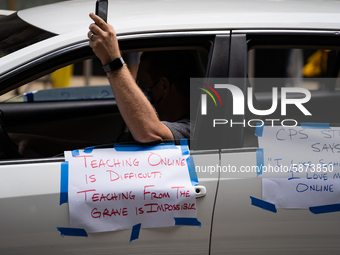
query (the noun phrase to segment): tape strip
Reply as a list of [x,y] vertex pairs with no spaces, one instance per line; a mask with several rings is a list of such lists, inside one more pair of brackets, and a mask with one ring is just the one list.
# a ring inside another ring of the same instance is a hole
[[57,227],[57,230],[60,231],[61,235],[64,236],[79,236],[88,237],[88,235],[84,229],[70,228]]
[[332,204],[330,205],[317,206],[311,207],[309,209],[313,214],[317,214],[328,213],[340,211],[340,204]]
[[260,137],[262,137],[263,133],[264,125],[260,123],[257,123],[256,126],[255,132],[255,136]]
[[195,168],[195,166],[194,161],[192,156],[189,156],[186,160],[188,167],[189,175],[191,180],[192,186],[200,185],[199,184],[197,174]]
[[60,205],[61,205],[68,202],[68,165],[68,161],[66,161],[61,163],[61,167],[60,190]]
[[29,92],[25,94],[27,101],[28,102],[33,102],[34,100],[34,93],[33,92]]
[[176,147],[174,143],[169,143],[171,144],[154,145],[150,146],[140,145],[129,145],[115,144],[114,147],[116,150],[117,151],[143,151],[154,150],[173,149],[178,149],[178,147]]
[[263,148],[259,148],[256,150],[256,154],[257,168],[257,176],[261,175],[263,173],[263,169],[262,169],[264,165],[264,153]]
[[188,155],[190,154],[189,151],[188,144],[188,140],[186,139],[180,139],[180,143],[182,152],[182,156]]
[[79,156],[79,150],[74,150],[71,152],[73,157]]
[[301,123],[301,127],[305,129],[330,129],[329,123]]
[[197,226],[201,226],[201,222],[198,221],[197,218],[190,218],[178,217],[174,217],[175,223],[175,225],[180,225]]
[[88,153],[86,154],[92,153],[92,152],[95,148],[95,146],[91,146],[93,147],[88,147],[84,149],[84,153]]
[[141,227],[141,223],[134,225],[132,229],[130,240],[130,242],[139,238],[139,235]]
[[275,204],[270,203],[254,197],[250,196],[251,200],[251,204],[258,207],[263,209],[266,210],[276,213],[277,211]]

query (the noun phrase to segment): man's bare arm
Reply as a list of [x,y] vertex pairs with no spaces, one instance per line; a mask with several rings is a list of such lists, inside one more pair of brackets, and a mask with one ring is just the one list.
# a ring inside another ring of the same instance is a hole
[[[125,66],[115,72],[108,72],[107,76],[111,85],[120,112],[135,140],[141,142],[150,142],[158,140],[173,139],[173,136],[171,132],[159,119],[155,110],[141,91],[131,75],[127,67]],[[90,41],[90,45],[94,52],[101,61],[103,65],[108,64],[111,60],[121,56],[116,35],[112,26],[106,23],[100,18],[91,12],[90,16],[95,23],[90,25],[89,39],[92,33],[94,33]]]

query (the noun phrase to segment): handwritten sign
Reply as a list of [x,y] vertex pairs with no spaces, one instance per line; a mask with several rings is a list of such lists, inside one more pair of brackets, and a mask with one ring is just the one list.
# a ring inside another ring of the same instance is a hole
[[259,147],[263,148],[262,185],[262,199],[268,202],[275,204],[277,208],[307,208],[314,206],[340,203],[340,128],[308,128],[298,127],[264,127],[263,133],[259,140]]
[[126,229],[130,229],[135,225],[141,223],[143,228],[171,226],[175,225],[174,217],[196,218],[196,203],[195,192],[190,180],[187,162],[189,155],[183,155],[181,147],[170,145],[163,147],[149,147],[136,150],[132,147],[123,147],[123,149],[96,149],[92,151],[65,152],[65,157],[69,164],[69,188],[68,192],[69,198],[70,226],[74,228],[83,228],[88,232],[112,231]]

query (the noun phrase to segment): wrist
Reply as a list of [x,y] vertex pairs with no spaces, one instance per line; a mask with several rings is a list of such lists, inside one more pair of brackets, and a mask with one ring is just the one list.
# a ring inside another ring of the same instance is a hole
[[123,64],[125,65],[121,68],[115,71],[112,71],[106,72],[107,79],[109,80],[114,79],[120,76],[118,75],[123,72],[123,71],[126,66],[126,64]]
[[111,60],[122,57],[119,51],[117,54],[115,54],[109,55],[109,54],[104,56],[103,58],[100,58],[102,65],[104,65],[108,64]]
[[107,64],[103,65],[103,68],[106,73],[109,72],[115,72],[122,68],[125,64],[125,62],[122,57],[118,57],[109,61]]

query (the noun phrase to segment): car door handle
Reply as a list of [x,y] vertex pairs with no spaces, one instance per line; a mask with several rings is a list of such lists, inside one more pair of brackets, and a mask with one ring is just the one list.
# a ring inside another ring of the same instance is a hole
[[196,195],[196,198],[200,198],[205,196],[206,194],[206,189],[205,187],[201,185],[196,185],[198,186],[194,186]]

